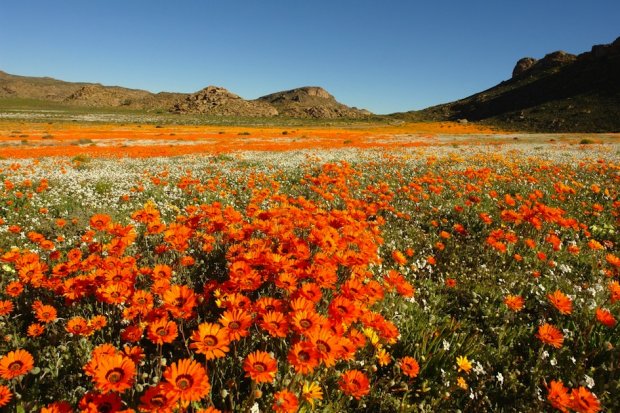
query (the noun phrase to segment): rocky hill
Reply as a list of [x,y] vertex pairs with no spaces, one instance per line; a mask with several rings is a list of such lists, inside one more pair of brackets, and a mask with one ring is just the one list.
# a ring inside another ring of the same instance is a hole
[[105,108],[110,107],[123,107],[146,110],[166,110],[182,98],[185,94],[163,92],[155,94],[144,90],[126,88],[115,86],[105,86],[95,83],[67,82],[47,77],[29,77],[13,75],[0,71],[0,98],[16,98],[65,103],[69,105]]
[[194,114],[204,114],[222,116],[265,117],[269,117],[278,115],[278,111],[272,106],[267,103],[259,101],[251,101],[245,100],[223,88],[214,86],[208,86],[208,87],[188,96],[180,102],[174,105],[171,110],[176,113],[185,114],[189,113]]
[[594,46],[590,51],[575,56],[561,51],[553,52],[539,59],[528,57],[519,60],[514,67],[511,78],[489,89],[458,101],[393,116],[401,119],[418,120],[460,120],[477,121],[517,130],[547,131],[602,132],[620,132],[620,37],[611,44]]
[[156,94],[143,90],[103,85],[95,83],[75,83],[62,81],[47,77],[27,77],[13,75],[0,71],[0,99],[32,99],[44,102],[54,102],[68,105],[98,108],[116,108],[121,107],[149,111],[161,111],[182,114],[200,114],[218,116],[265,117],[282,116],[286,117],[327,119],[344,118],[362,118],[372,114],[367,111],[351,108],[336,101],[334,97],[320,87],[305,87],[268,95],[255,100],[246,100],[222,87],[210,86],[192,94],[162,92]]
[[314,86],[315,87],[303,87],[281,92],[270,94],[259,98],[257,101],[268,103],[277,109],[280,114],[288,117],[305,118],[321,118],[325,119],[346,118],[363,118],[372,114],[365,110],[361,110],[354,107],[349,107],[336,101],[336,99],[323,88]]

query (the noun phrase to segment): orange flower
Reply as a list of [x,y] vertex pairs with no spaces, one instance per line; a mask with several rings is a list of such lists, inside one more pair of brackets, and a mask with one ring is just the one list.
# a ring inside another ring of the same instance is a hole
[[165,343],[170,343],[174,341],[178,335],[178,331],[177,324],[173,321],[164,318],[153,322],[148,325],[147,332],[147,338],[155,344],[159,345],[163,345]]
[[9,380],[27,374],[34,366],[34,361],[32,355],[27,351],[19,348],[18,350],[10,352],[0,359],[0,377]]
[[319,364],[318,353],[312,343],[306,341],[302,341],[294,344],[290,350],[287,358],[289,362],[294,368],[297,373],[304,374],[311,374]]
[[370,388],[369,381],[366,375],[362,372],[358,370],[349,370],[342,375],[339,382],[339,386],[344,393],[352,396],[359,400],[360,398],[369,393]]
[[167,387],[165,384],[161,383],[146,390],[140,399],[140,403],[139,407],[140,411],[158,413],[173,413],[173,408],[176,407],[176,403],[178,399],[174,394],[170,394],[166,392]]
[[563,344],[564,338],[562,332],[552,325],[547,323],[539,327],[536,337],[540,339],[544,344],[549,344],[556,348],[561,348]]
[[273,381],[277,371],[277,361],[264,351],[255,351],[247,356],[243,364],[243,368],[246,373],[246,377],[249,377],[257,383],[263,383],[261,382],[269,383]]
[[420,368],[418,363],[413,357],[407,356],[401,359],[399,364],[401,369],[405,375],[411,378],[416,378],[419,373]]
[[548,298],[553,305],[561,314],[568,315],[572,313],[572,300],[559,290],[557,290],[553,293],[547,295]]
[[192,333],[191,340],[195,341],[189,347],[196,349],[196,353],[204,354],[207,360],[224,357],[229,350],[228,344],[230,343],[227,330],[218,324],[210,323],[202,323],[197,327],[199,328]]
[[12,397],[12,393],[8,387],[4,385],[0,385],[0,407],[7,405],[10,401]]
[[523,297],[516,295],[507,295],[504,300],[504,302],[509,309],[513,311],[518,312],[522,310],[524,305],[524,301]]
[[12,301],[8,300],[0,300],[0,316],[4,316],[9,314],[13,311],[14,307]]
[[551,404],[555,408],[560,410],[563,412],[567,412],[567,408],[569,403],[568,390],[563,384],[562,381],[558,381],[552,380],[550,384],[547,388],[548,392],[547,399]]
[[599,322],[604,325],[610,328],[614,327],[616,323],[616,320],[609,310],[605,309],[597,308],[596,311],[596,317]]
[[407,259],[402,252],[398,250],[394,250],[391,255],[393,260],[398,264],[400,265],[404,265],[407,264]]
[[163,374],[164,379],[167,381],[166,392],[167,396],[171,398],[179,398],[185,406],[190,402],[199,400],[206,396],[209,392],[211,387],[204,367],[194,360],[188,359],[182,359],[177,362],[167,367]]
[[220,318],[220,322],[225,328],[226,326],[230,341],[241,339],[249,334],[248,328],[252,325],[252,316],[244,310],[237,309],[235,310],[229,310],[224,312]]
[[20,295],[23,292],[24,288],[23,284],[19,281],[13,281],[9,283],[8,283],[5,289],[6,293],[10,296],[12,297],[16,297]]
[[107,324],[107,319],[105,316],[101,315],[96,315],[89,320],[89,324],[92,329],[96,331],[98,331],[104,328]]
[[42,325],[37,323],[33,323],[28,327],[27,331],[27,335],[32,338],[37,337],[43,334],[46,328]]
[[570,396],[570,400],[569,404],[570,408],[580,413],[598,413],[601,409],[600,403],[596,396],[584,387],[581,386],[577,389],[572,389]]
[[293,393],[286,389],[279,391],[274,394],[274,401],[272,406],[273,412],[283,412],[287,413],[292,412],[296,412],[299,406],[299,402],[297,398]]
[[65,401],[57,401],[59,402],[54,402],[41,409],[40,413],[73,413],[73,410],[72,405]]
[[99,231],[103,231],[107,229],[111,223],[112,221],[110,216],[106,214],[96,214],[91,217],[90,222],[90,226],[95,230]]
[[165,307],[173,317],[179,317],[184,319],[188,319],[192,317],[194,308],[197,304],[196,295],[193,290],[185,285],[178,285],[174,284],[164,293],[163,298],[165,303]]
[[[620,301],[620,283],[617,281],[613,281],[609,283],[608,287],[610,291],[611,296],[610,299],[612,304],[616,302],[616,301]],[[1,310],[0,312],[0,316],[2,314]],[[1,306],[1,301],[0,303],[0,308]]]
[[355,304],[354,302],[342,296],[335,296],[330,303],[328,309],[328,313],[332,320],[349,325],[354,322],[359,318],[360,312],[359,308]]
[[308,337],[315,347],[318,353],[318,357],[327,367],[331,367],[336,363],[336,359],[340,356],[341,347],[338,336],[333,333],[330,329],[322,328],[317,332],[312,334]]
[[97,389],[103,393],[107,393],[113,391],[122,393],[131,388],[133,385],[136,373],[135,364],[131,358],[118,354],[112,355],[100,355],[95,361],[94,375],[93,380]]
[[79,335],[88,336],[93,332],[92,328],[88,325],[88,321],[81,317],[77,316],[70,319],[65,327],[68,332],[75,335]]
[[287,336],[289,329],[288,323],[283,313],[276,311],[270,311],[263,315],[259,325],[268,332],[271,336],[275,337],[279,337],[283,338]]
[[324,320],[321,317],[313,308],[308,310],[299,310],[292,313],[291,319],[291,323],[294,330],[301,334],[307,335],[312,333],[318,330]]
[[446,277],[445,284],[448,288],[455,288],[457,284],[457,280],[453,278],[447,278]]
[[39,322],[46,323],[54,322],[57,318],[57,311],[53,306],[49,305],[38,305],[35,309],[35,316]]

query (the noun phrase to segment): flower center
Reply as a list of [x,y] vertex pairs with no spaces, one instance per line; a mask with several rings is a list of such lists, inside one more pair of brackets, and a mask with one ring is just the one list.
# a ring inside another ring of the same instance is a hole
[[210,346],[215,346],[218,342],[218,340],[213,336],[206,336],[203,341],[205,345]]
[[115,368],[107,373],[106,376],[106,380],[111,383],[115,384],[121,381],[123,377],[123,370],[120,368]]
[[299,323],[300,326],[304,329],[308,329],[312,324],[309,320],[305,319],[302,319]]
[[317,341],[316,346],[319,351],[323,353],[328,353],[330,350],[330,348],[328,344],[323,341]]
[[265,364],[258,362],[254,364],[254,369],[260,373],[264,372],[266,371],[266,367]]
[[182,375],[177,377],[176,382],[177,387],[182,390],[185,390],[191,387],[193,383],[192,377],[188,375]]
[[303,362],[307,362],[310,358],[310,357],[309,353],[305,351],[300,351],[298,355],[299,360],[300,360]]
[[20,361],[13,361],[9,366],[9,370],[14,372],[17,371],[21,370],[23,363]]
[[236,321],[233,321],[227,326],[231,329],[235,330],[240,328],[240,323]]

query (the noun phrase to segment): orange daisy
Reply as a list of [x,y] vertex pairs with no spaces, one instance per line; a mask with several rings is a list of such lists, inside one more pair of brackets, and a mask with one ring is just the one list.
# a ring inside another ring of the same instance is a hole
[[400,365],[401,369],[405,375],[411,378],[416,378],[419,373],[420,368],[417,360],[410,356],[406,356],[400,360]]
[[225,327],[226,327],[231,341],[239,339],[248,335],[249,333],[248,329],[252,323],[252,316],[246,311],[239,309],[229,310],[224,312],[220,318],[220,323]]
[[86,336],[90,335],[93,331],[89,325],[87,320],[79,316],[77,316],[70,319],[67,323],[66,328],[67,332],[76,335],[81,335]]
[[4,316],[9,314],[13,311],[14,307],[12,301],[8,300],[0,300],[0,316]]
[[313,309],[311,310],[300,310],[296,311],[290,316],[291,320],[290,321],[293,328],[297,332],[301,334],[308,335],[318,330],[325,320]]
[[569,403],[568,389],[563,385],[562,381],[558,381],[552,380],[547,388],[548,392],[547,399],[551,404],[555,408],[563,412],[567,412],[568,403]]
[[175,284],[163,294],[163,297],[166,309],[170,312],[173,317],[177,317],[185,319],[188,319],[192,317],[194,308],[197,304],[196,295],[193,290],[185,285],[177,285]]
[[544,344],[549,344],[556,348],[561,348],[563,344],[564,338],[562,332],[551,324],[546,323],[540,326],[536,335]]
[[166,388],[166,393],[169,398],[178,398],[186,405],[193,401],[199,401],[209,393],[211,387],[204,367],[194,360],[188,359],[182,359],[177,362],[173,363],[164,371],[163,376],[167,383]]
[[283,313],[276,311],[270,311],[263,315],[261,320],[259,324],[261,328],[265,329],[271,336],[275,337],[279,337],[283,338],[287,336],[289,329],[288,323]]
[[604,325],[610,328],[614,327],[616,323],[616,320],[609,310],[605,309],[597,308],[596,311],[596,317],[599,322]]
[[359,400],[360,398],[369,393],[370,389],[369,381],[366,375],[362,372],[358,370],[349,370],[342,375],[339,382],[339,385],[342,391],[346,394],[354,397]]
[[504,300],[504,302],[509,309],[513,311],[518,312],[522,310],[524,305],[524,301],[523,297],[516,295],[507,295]]
[[218,324],[210,323],[202,323],[197,327],[199,328],[192,333],[191,340],[195,341],[189,347],[196,349],[196,353],[204,354],[207,360],[224,357],[229,350],[228,345],[230,342],[227,329],[222,327]]
[[10,380],[28,373],[34,366],[34,361],[32,355],[27,351],[19,348],[18,350],[12,351],[7,354],[0,359],[0,375],[3,379]]
[[2,407],[8,404],[12,398],[12,394],[10,390],[7,386],[3,385],[0,385],[0,407]]
[[42,325],[37,323],[33,323],[28,327],[27,331],[27,335],[30,337],[35,338],[33,337],[38,337],[44,333],[45,329],[46,328]]
[[336,362],[336,358],[340,357],[341,348],[338,336],[334,334],[330,329],[322,328],[317,332],[309,336],[310,341],[313,343],[318,353],[318,358],[328,367],[332,367]]
[[572,303],[571,299],[559,290],[557,290],[553,293],[547,295],[548,298],[553,305],[561,314],[568,315],[572,314]]
[[274,394],[274,401],[272,406],[273,412],[283,412],[287,413],[292,412],[296,412],[299,406],[299,402],[297,396],[285,388],[284,390],[279,391]]
[[149,324],[147,330],[147,338],[155,344],[159,345],[163,345],[165,343],[170,343],[174,341],[178,335],[178,331],[177,324],[173,321],[164,318],[159,320],[154,321]]
[[96,360],[93,380],[97,389],[103,393],[107,393],[113,391],[122,393],[131,388],[133,385],[136,374],[135,364],[131,358],[118,354],[106,355],[99,356]]
[[312,373],[319,363],[318,353],[313,344],[306,341],[302,341],[293,345],[288,354],[287,358],[289,362],[294,368],[297,373],[304,374]]
[[246,373],[246,377],[249,377],[257,383],[269,383],[274,381],[277,370],[277,361],[266,352],[257,350],[247,356],[243,364],[243,368]]
[[577,389],[572,389],[570,396],[570,400],[569,404],[570,408],[580,413],[598,413],[601,409],[600,403],[596,396],[583,386],[581,386]]
[[172,413],[178,399],[174,393],[166,393],[167,386],[161,383],[150,388],[140,397],[139,411],[158,413]]

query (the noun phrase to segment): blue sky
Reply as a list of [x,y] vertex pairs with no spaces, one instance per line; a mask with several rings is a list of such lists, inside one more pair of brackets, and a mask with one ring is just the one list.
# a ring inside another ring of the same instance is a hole
[[611,42],[620,35],[620,1],[526,0],[461,1],[275,0],[163,1],[70,0],[62,1],[0,0],[0,69],[13,74],[51,77],[71,81],[85,81],[158,91],[194,92],[208,85],[219,85],[249,100],[276,91],[307,85],[321,85],[343,103],[381,113],[411,110],[459,99],[492,86],[509,77],[516,61],[523,56],[541,57],[555,50],[579,53],[589,50],[592,45]]

